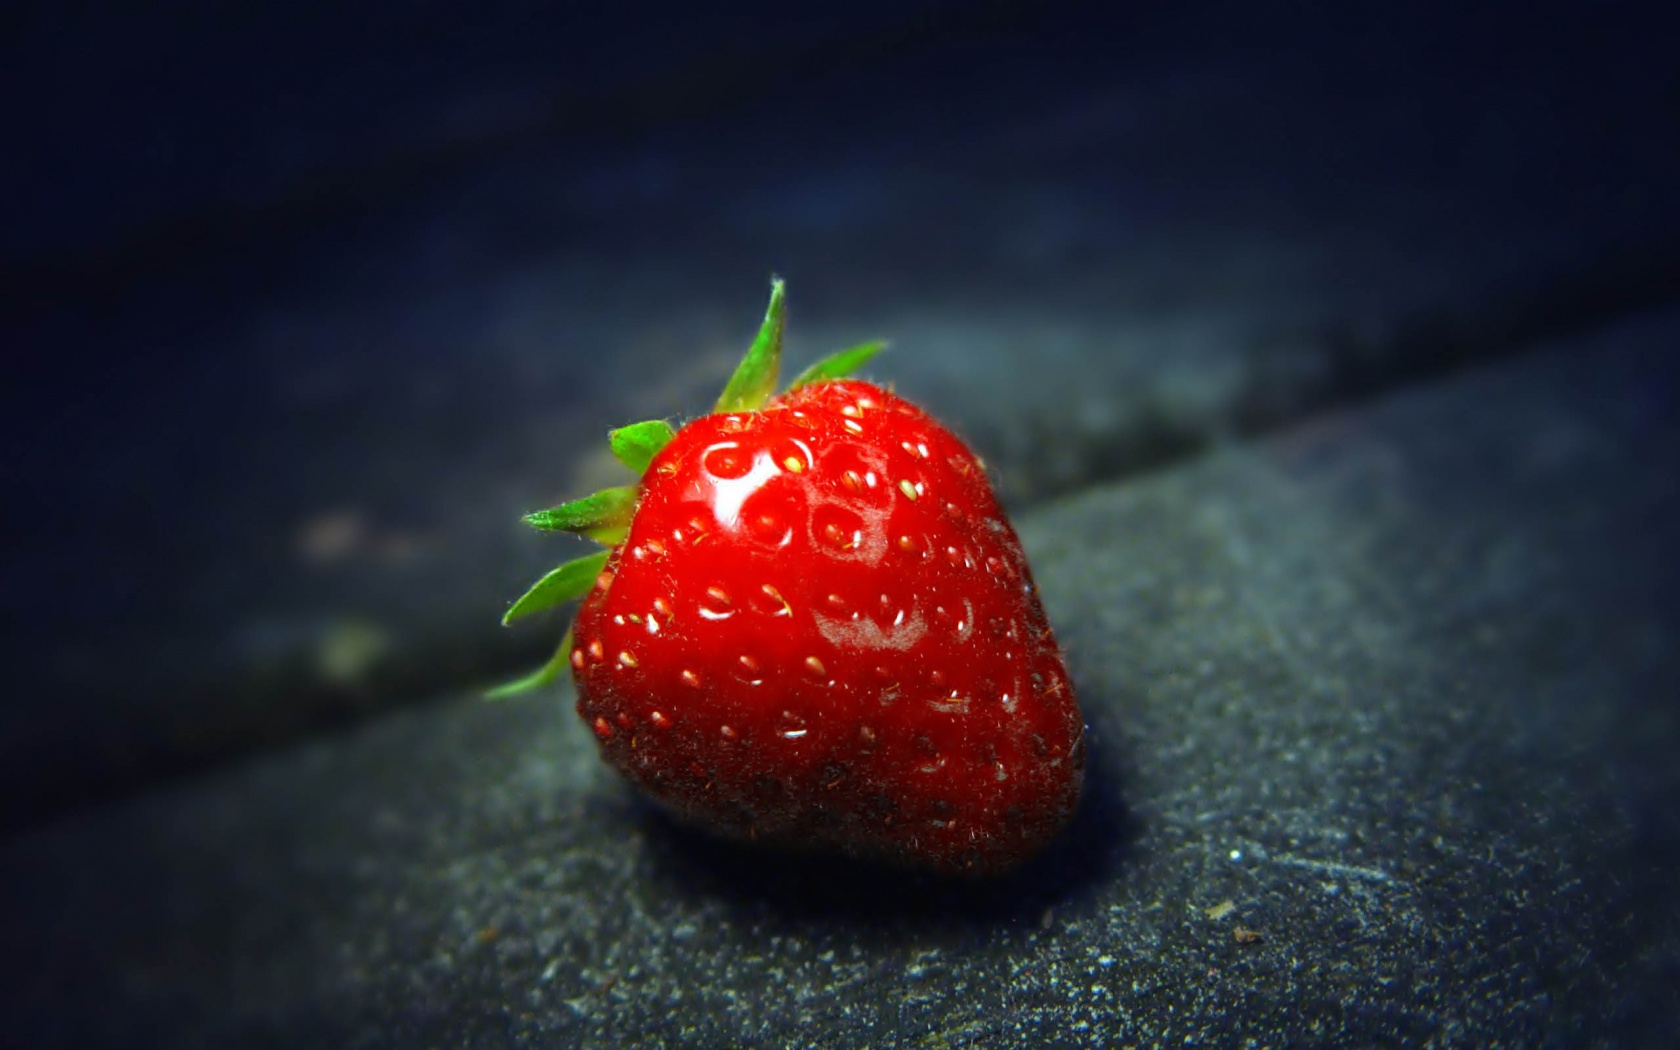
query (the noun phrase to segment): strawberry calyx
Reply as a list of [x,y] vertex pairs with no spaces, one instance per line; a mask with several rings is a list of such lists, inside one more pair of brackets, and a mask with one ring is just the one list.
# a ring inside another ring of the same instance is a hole
[[618,535],[630,522],[638,492],[638,486],[619,486],[602,490],[591,495],[559,506],[527,514],[523,519],[531,527],[547,531],[567,531],[582,535],[611,546],[621,539]]
[[725,413],[753,411],[763,406],[771,397],[778,379],[785,323],[785,283],[778,278],[772,280],[771,296],[763,322],[751,346],[726,385],[714,408],[715,413]]
[[821,382],[841,380],[847,378],[884,349],[886,344],[880,341],[872,341],[848,349],[836,352],[815,362],[796,377],[787,387],[789,391]]
[[609,435],[610,447],[615,457],[639,477],[645,472],[652,459],[675,437],[676,431],[663,419],[641,422],[613,430]]
[[[636,475],[637,483],[604,489],[587,496],[522,516],[525,523],[539,530],[572,532],[604,545],[606,549],[564,563],[543,576],[509,607],[503,618],[503,625],[581,598],[591,589],[616,547],[626,539],[641,490],[640,478],[677,432],[666,420],[654,419],[611,430],[608,441],[615,458]],[[774,397],[780,370],[785,319],[785,283],[773,277],[769,303],[757,335],[714,406],[713,413],[746,413],[762,409]],[[884,349],[885,343],[873,341],[830,354],[805,369],[782,391],[846,378]],[[551,684],[568,670],[573,633],[569,627],[552,657],[541,667],[526,676],[491,689],[485,694],[487,699],[501,699],[534,691]]]

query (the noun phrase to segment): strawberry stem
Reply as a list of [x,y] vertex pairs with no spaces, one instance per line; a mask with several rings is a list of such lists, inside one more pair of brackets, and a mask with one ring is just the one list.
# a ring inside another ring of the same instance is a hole
[[487,690],[484,695],[485,700],[502,700],[545,687],[560,677],[566,670],[573,645],[573,631],[567,630],[554,654],[544,666],[524,677]]
[[610,432],[609,439],[612,452],[623,464],[639,476],[643,474],[651,461],[675,436],[675,430],[663,420],[650,420],[618,428]]
[[788,386],[789,390],[820,382],[846,378],[884,349],[886,344],[880,341],[873,341],[830,354],[814,363],[799,374]]
[[586,594],[606,565],[610,551],[604,550],[566,563],[546,574],[509,608],[502,621],[505,626],[520,618],[580,597]]
[[763,406],[774,392],[779,372],[785,321],[784,282],[779,278],[772,278],[771,294],[765,317],[753,343],[726,386],[713,411],[721,413],[753,411]]
[[567,531],[581,533],[589,533],[596,530],[627,527],[631,520],[638,491],[637,486],[622,486],[605,489],[585,497],[557,506],[525,515],[523,520],[532,527],[547,531]]

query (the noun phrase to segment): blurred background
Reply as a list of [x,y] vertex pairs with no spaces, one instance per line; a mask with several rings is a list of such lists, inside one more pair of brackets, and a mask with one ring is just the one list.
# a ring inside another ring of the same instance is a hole
[[511,0],[363,4],[178,1],[146,5],[72,2],[8,4],[0,29],[0,335],[4,341],[4,632],[9,684],[0,714],[0,824],[14,830],[519,670],[548,651],[550,630],[503,631],[498,615],[535,575],[575,553],[560,540],[523,531],[517,517],[611,478],[603,439],[609,425],[703,410],[752,334],[773,272],[790,282],[790,366],[867,337],[893,340],[871,373],[923,401],[984,452],[1015,510],[1186,460],[1198,453],[1680,300],[1680,83],[1669,10],[1556,2],[1367,4],[889,2],[570,5]]

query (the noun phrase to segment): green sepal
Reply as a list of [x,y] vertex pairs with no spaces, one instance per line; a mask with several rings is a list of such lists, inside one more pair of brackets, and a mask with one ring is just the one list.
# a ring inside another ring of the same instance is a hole
[[606,526],[583,530],[580,534],[594,541],[609,547],[617,546],[627,538],[629,530],[628,524]]
[[785,317],[784,282],[779,278],[772,278],[769,304],[760,329],[752,345],[727,384],[714,409],[718,413],[753,411],[763,406],[774,392],[779,373]]
[[884,349],[886,344],[880,341],[873,341],[831,354],[814,363],[799,374],[786,389],[791,390],[818,382],[836,380],[846,378]]
[[604,550],[566,563],[546,574],[509,608],[502,620],[504,626],[522,617],[580,597],[587,593],[605,566],[610,552]]
[[483,699],[493,701],[507,699],[548,686],[565,673],[573,646],[573,631],[567,630],[554,654],[546,664],[537,670],[521,678],[487,690]]
[[589,534],[596,530],[627,527],[631,520],[638,491],[637,486],[622,486],[602,490],[591,495],[551,508],[526,514],[522,520],[534,528],[551,531],[566,531]]
[[649,420],[616,429],[610,432],[609,439],[612,452],[619,461],[639,476],[645,472],[650,462],[675,436],[675,431],[665,420]]

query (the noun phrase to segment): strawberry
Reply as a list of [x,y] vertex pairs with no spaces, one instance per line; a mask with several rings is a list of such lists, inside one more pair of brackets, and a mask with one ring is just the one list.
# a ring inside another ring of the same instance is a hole
[[948,430],[907,400],[869,383],[841,378],[881,348],[872,343],[822,361],[773,398],[784,314],[779,280],[758,338],[712,413],[675,431],[659,420],[613,432],[612,447],[642,481],[528,516],[533,525],[591,534],[611,548],[556,569],[509,610],[507,621],[577,596],[583,599],[568,639],[547,667],[500,693],[542,686],[570,667],[581,714],[609,763],[679,817],[730,836],[842,853],[958,875],[1009,871],[1044,846],[1071,818],[1081,790],[1084,755],[1082,718],[1018,539],[997,503],[979,459]]

